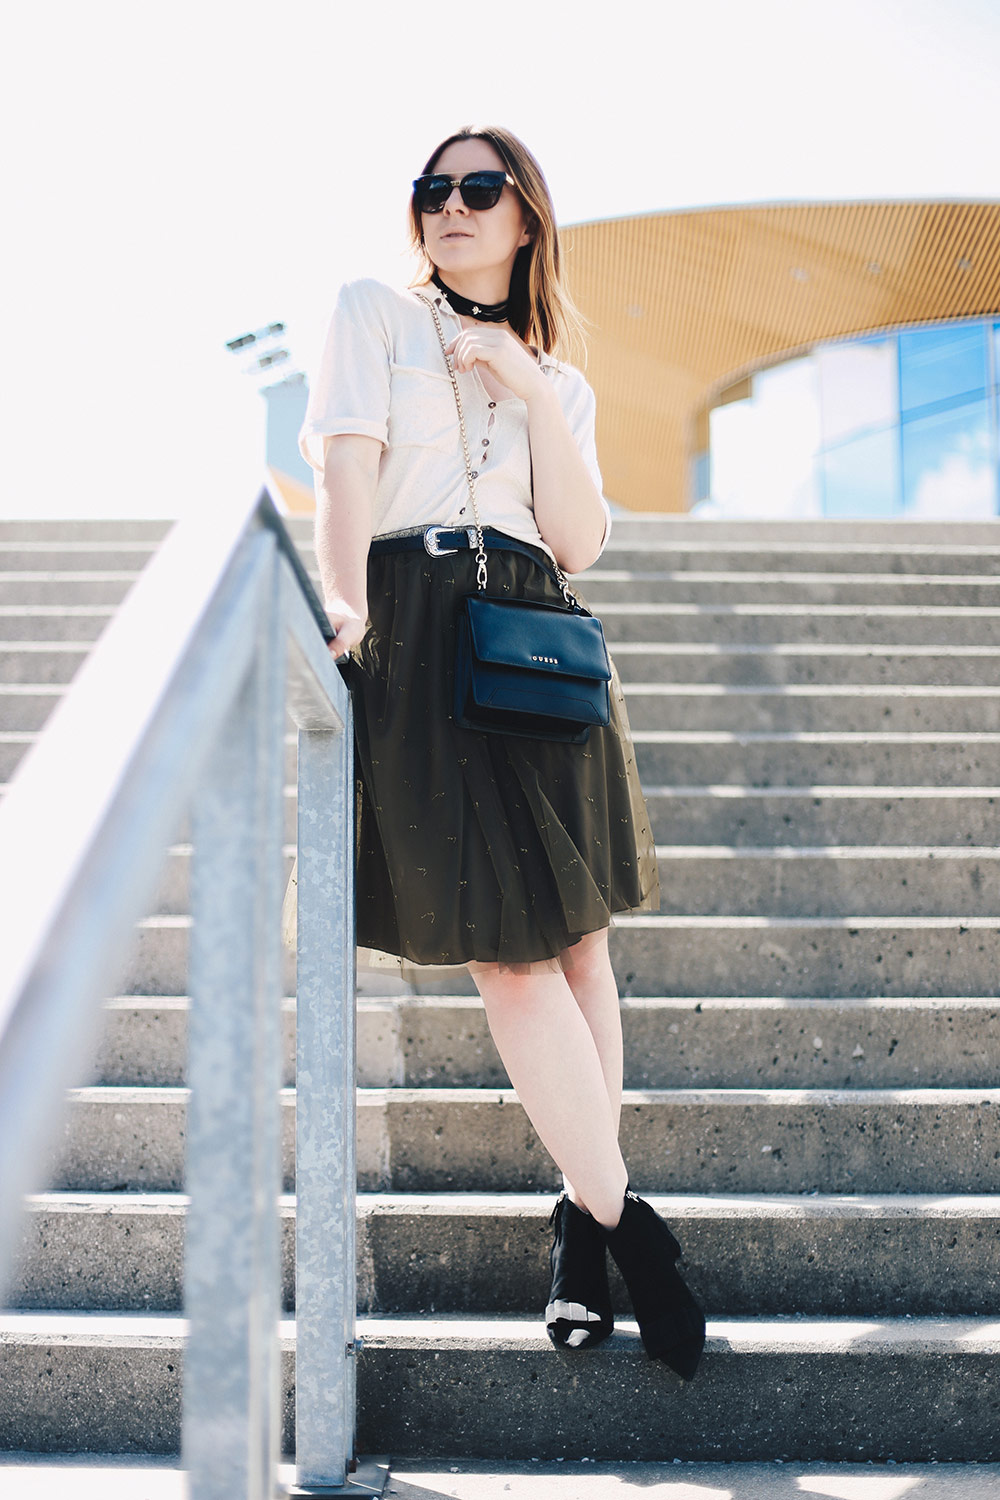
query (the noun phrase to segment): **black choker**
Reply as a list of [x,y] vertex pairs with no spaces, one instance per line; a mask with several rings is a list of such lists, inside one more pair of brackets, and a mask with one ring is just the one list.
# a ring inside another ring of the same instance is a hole
[[446,295],[449,302],[455,312],[489,322],[507,322],[509,303],[509,298],[495,304],[485,304],[472,301],[461,296],[443,282],[435,270],[431,278],[434,284]]

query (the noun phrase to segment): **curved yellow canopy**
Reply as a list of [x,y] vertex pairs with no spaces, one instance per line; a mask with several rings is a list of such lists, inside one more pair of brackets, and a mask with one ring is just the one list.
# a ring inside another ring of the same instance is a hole
[[753,371],[807,351],[819,342],[904,326],[1000,313],[1000,201],[884,201],[829,203],[783,203],[660,213],[568,226],[562,233],[568,282],[575,300],[590,324],[587,374],[598,396],[598,447],[608,499],[635,510],[685,511],[690,504],[690,464],[707,447],[708,411]]

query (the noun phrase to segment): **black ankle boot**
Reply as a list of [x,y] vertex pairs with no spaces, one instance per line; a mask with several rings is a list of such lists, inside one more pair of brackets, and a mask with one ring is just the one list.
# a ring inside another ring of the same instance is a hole
[[608,1337],[614,1326],[607,1274],[605,1231],[591,1215],[581,1211],[564,1192],[554,1206],[549,1222],[555,1226],[550,1255],[552,1278],[546,1314],[546,1331],[554,1344],[572,1348],[590,1348]]
[[626,1282],[644,1346],[650,1357],[662,1359],[685,1380],[693,1378],[705,1341],[704,1316],[674,1265],[682,1249],[664,1221],[649,1204],[628,1189],[619,1225],[605,1233],[607,1245]]

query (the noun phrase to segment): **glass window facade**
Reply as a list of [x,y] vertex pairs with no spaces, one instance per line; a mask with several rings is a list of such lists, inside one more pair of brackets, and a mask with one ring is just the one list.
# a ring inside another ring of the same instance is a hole
[[900,405],[902,412],[907,413],[946,403],[958,402],[984,394],[988,376],[987,325],[980,323],[901,332],[898,336],[900,371]]
[[756,373],[750,398],[718,407],[710,413],[709,498],[703,512],[742,515],[980,519],[995,516],[1000,508],[1000,447],[998,441],[998,373],[1000,369],[1000,322],[992,319],[932,325],[819,346],[808,355]]

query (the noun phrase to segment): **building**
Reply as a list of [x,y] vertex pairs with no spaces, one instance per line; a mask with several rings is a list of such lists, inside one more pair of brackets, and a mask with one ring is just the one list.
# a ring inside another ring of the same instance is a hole
[[[598,447],[607,497],[625,509],[739,516],[854,516],[975,519],[996,516],[1000,491],[997,388],[1000,377],[1000,201],[879,201],[831,203],[784,203],[664,212],[571,226],[563,231],[569,286],[589,325],[588,376],[598,397]],[[306,388],[295,374],[268,386],[268,463],[277,496],[290,511],[312,509],[312,477],[294,443],[306,402]]]
[[728,515],[989,516],[997,514],[998,472],[997,392],[1000,338],[1000,202],[885,201],[772,204],[652,214],[574,226],[567,231],[567,261],[573,293],[591,323],[588,375],[598,394],[598,445],[608,498],[630,509]]

